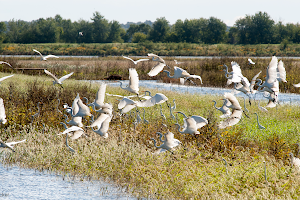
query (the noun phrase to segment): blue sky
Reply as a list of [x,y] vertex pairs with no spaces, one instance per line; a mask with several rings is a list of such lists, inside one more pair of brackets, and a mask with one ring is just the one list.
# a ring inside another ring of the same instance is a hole
[[188,19],[208,18],[212,16],[220,19],[225,23],[230,26],[234,25],[235,20],[246,15],[253,15],[260,11],[268,13],[275,22],[282,21],[285,23],[295,23],[300,22],[300,13],[299,15],[300,4],[300,0],[252,0],[248,1],[236,0],[184,0],[150,0],[146,1],[142,0],[74,0],[53,0],[49,1],[25,0],[0,0],[1,9],[0,16],[0,21],[8,21],[12,19],[16,20],[21,19],[27,21],[35,20],[41,18],[53,17],[58,13],[65,19],[70,19],[77,22],[79,19],[90,20],[94,12],[98,11],[109,21],[115,20],[121,23],[143,21],[148,20],[155,21],[156,18],[165,17],[172,25],[179,19],[183,20]]

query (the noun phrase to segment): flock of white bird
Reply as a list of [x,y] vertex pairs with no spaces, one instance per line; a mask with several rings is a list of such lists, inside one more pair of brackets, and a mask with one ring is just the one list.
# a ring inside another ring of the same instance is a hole
[[[139,107],[151,107],[166,102],[170,110],[170,115],[174,120],[175,118],[172,112],[176,109],[175,99],[173,108],[167,101],[168,99],[163,93],[158,93],[151,97],[150,91],[145,91],[145,95],[140,95],[138,74],[135,68],[129,68],[129,82],[127,86],[123,88],[123,82],[119,81],[122,89],[134,94],[133,96],[124,96],[106,93],[106,84],[102,82],[97,93],[95,99],[92,103],[88,103],[88,98],[84,104],[78,93],[71,106],[64,104],[65,111],[69,114],[65,115],[65,122],[60,123],[64,125],[65,129],[60,135],[66,134],[66,144],[70,151],[75,152],[75,150],[68,145],[68,136],[73,140],[85,135],[84,127],[89,127],[93,131],[104,138],[108,137],[109,124],[113,117],[113,107],[111,103],[105,103],[105,95],[120,97],[118,107],[120,115],[127,113],[133,109]],[[264,107],[258,106],[262,111],[267,112],[267,108],[275,107],[278,102],[279,86],[279,82],[286,82],[286,74],[283,62],[278,60],[276,56],[273,56],[267,68],[265,82],[258,78],[261,71],[252,78],[251,82],[243,75],[240,66],[235,61],[231,62],[232,71],[228,72],[228,67],[224,64],[225,77],[227,78],[227,85],[234,84],[235,93],[225,93],[223,99],[223,105],[219,108],[215,107],[218,102],[214,101],[214,107],[222,113],[220,117],[224,119],[218,126],[219,130],[236,124],[241,120],[243,113],[248,117],[244,99],[244,110],[240,105],[235,95],[236,92],[243,92],[249,100],[251,106],[251,100],[257,92],[262,92],[264,97],[269,100],[268,104]],[[155,76],[161,72],[165,72],[171,78],[179,79],[182,84],[189,80],[193,83],[190,79],[199,79],[202,85],[202,78],[198,75],[192,75],[182,68],[175,66],[173,68],[173,76],[170,76],[170,71],[164,70],[165,67],[170,68],[162,57],[154,54],[148,54],[148,57],[158,63],[149,71],[148,75],[152,77]],[[178,127],[178,133],[194,135],[200,134],[199,129],[208,124],[208,120],[203,117],[195,115],[189,117],[181,112],[173,112],[184,116],[184,125],[181,127],[178,122],[174,124]],[[156,140],[151,138],[154,142],[154,146],[158,148],[155,154],[161,153],[167,151],[171,151],[182,142],[175,138],[173,133],[168,130],[165,134],[158,132],[157,133],[162,144],[158,147]],[[58,84],[62,87],[63,81],[71,76],[73,72],[62,77],[58,78],[46,69],[43,71],[54,79],[53,85]],[[4,105],[2,97],[0,99],[0,122],[6,124],[6,118]],[[6,147],[13,150],[13,145],[20,142],[3,143],[0,139],[0,147]],[[123,55],[123,58],[130,60],[135,66],[140,62],[148,61],[150,59],[144,59],[134,60]],[[290,153],[292,163],[300,169],[300,159],[296,158]],[[59,58],[53,55],[44,56],[38,51],[34,49],[41,57],[44,62],[48,58]],[[91,124],[87,126],[83,124],[82,119],[87,116],[91,118]],[[136,110],[136,124],[141,121],[138,110]],[[98,115],[96,120],[91,113],[90,106]],[[255,113],[257,117],[258,128],[265,129],[259,122],[257,113]],[[12,76],[12,75],[0,78],[0,82]],[[13,68],[9,63],[0,61],[0,64],[5,64]],[[250,65],[256,64],[250,59],[248,59]],[[293,86],[300,87],[300,83]],[[132,100],[135,96],[139,100]],[[162,117],[165,118],[161,110],[160,110]],[[177,65],[181,63],[174,60]],[[72,118],[68,121],[68,115]]]

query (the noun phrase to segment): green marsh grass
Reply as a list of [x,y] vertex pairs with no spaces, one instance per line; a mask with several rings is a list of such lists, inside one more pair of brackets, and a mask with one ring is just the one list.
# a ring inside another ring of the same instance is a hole
[[[135,129],[133,124],[134,118],[129,115],[120,118],[117,113],[110,124],[109,137],[105,140],[90,130],[86,133],[90,136],[73,141],[69,139],[69,145],[77,151],[73,155],[65,145],[65,136],[58,135],[64,128],[58,123],[65,119],[56,109],[58,98],[62,101],[58,109],[62,110],[62,103],[71,104],[77,93],[82,97],[86,97],[92,102],[100,85],[82,81],[68,80],[64,81],[64,89],[52,85],[51,78],[16,74],[15,76],[2,82],[0,96],[4,101],[8,123],[1,126],[1,140],[6,141],[20,140],[27,139],[24,143],[15,146],[15,154],[5,149],[2,163],[18,165],[22,167],[53,171],[66,176],[76,176],[89,179],[100,179],[113,182],[139,197],[166,199],[230,199],[234,198],[243,199],[291,199],[296,198],[300,195],[299,172],[289,166],[288,152],[296,154],[297,150],[295,143],[299,140],[298,129],[300,108],[296,106],[285,104],[272,109],[267,113],[261,112],[253,101],[251,108],[248,104],[250,120],[244,116],[237,125],[221,130],[217,129],[221,114],[214,109],[212,99],[217,100],[219,107],[222,103],[219,96],[180,94],[168,91],[152,90],[153,94],[157,92],[165,93],[171,103],[175,97],[177,106],[176,111],[181,111],[188,115],[199,115],[208,119],[209,124],[200,129],[201,134],[196,136],[182,135],[174,127],[175,120],[170,119],[168,107],[163,103],[163,112],[167,118],[166,122],[160,117],[159,106],[147,108],[145,117],[150,123],[137,125]],[[151,154],[156,150],[150,138],[158,139],[155,133],[159,131],[166,132],[166,128],[161,123],[166,123],[170,129],[183,144],[174,150],[172,155],[170,152],[155,156]],[[113,94],[128,95],[127,91],[112,87],[107,87],[107,92]],[[36,104],[41,101],[41,114],[31,123],[31,115],[37,112]],[[266,129],[258,130],[254,113],[258,112],[260,122]],[[107,96],[105,101],[110,102],[116,107],[117,103],[116,98]],[[267,162],[267,182],[265,181],[263,160]],[[227,174],[223,158],[228,162]],[[244,100],[239,98],[242,106]],[[178,123],[183,124],[182,117]],[[1,77],[8,74],[0,73]],[[86,125],[90,123],[83,121]],[[265,105],[266,101],[260,104]]]

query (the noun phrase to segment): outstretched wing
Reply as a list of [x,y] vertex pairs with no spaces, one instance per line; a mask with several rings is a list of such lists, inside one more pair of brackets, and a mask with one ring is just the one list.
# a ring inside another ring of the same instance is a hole
[[150,59],[140,59],[136,61],[136,63],[144,61],[148,61]]
[[101,127],[103,122],[105,121],[107,117],[110,117],[110,115],[106,114],[102,114],[89,126],[87,127],[93,127],[97,126],[97,129],[101,129],[99,128]]
[[10,75],[8,76],[7,76],[0,78],[0,82],[4,80],[13,76],[15,75]]
[[59,81],[61,82],[70,77],[74,72],[72,72],[60,78]]
[[60,136],[62,134],[66,134],[70,132],[77,131],[79,130],[84,131],[83,129],[77,126],[73,126],[69,128],[64,131],[65,132],[60,133]]
[[0,61],[0,64],[5,64],[12,68],[13,69],[14,69],[8,62]]
[[148,74],[150,76],[155,76],[163,70],[163,68],[167,65],[164,63],[158,62],[157,65],[156,65],[152,68]]
[[52,77],[56,82],[60,82],[59,81],[56,77],[56,76],[52,74],[52,73],[45,69],[44,68],[44,72],[48,75]]
[[25,140],[15,142],[11,142],[5,143],[10,146],[14,146],[16,144],[21,143],[26,141],[26,139],[23,139]]
[[34,51],[40,55],[42,57],[44,56],[38,51],[34,49],[32,50]]
[[253,90],[256,80],[262,71],[261,71],[253,77],[251,81],[250,88],[250,92],[253,93]]
[[44,57],[44,59],[53,58],[60,58],[58,56],[52,55],[48,55]]
[[284,67],[284,65],[282,61],[283,60],[280,60],[277,67],[278,69],[279,76],[279,80],[283,82],[287,82],[286,79],[286,71]]
[[129,60],[132,60],[130,61],[134,62],[134,60],[128,57],[124,56],[122,57]]
[[198,129],[208,124],[207,118],[206,120],[204,117],[194,115],[190,117],[193,118],[195,121],[197,126],[197,130]]

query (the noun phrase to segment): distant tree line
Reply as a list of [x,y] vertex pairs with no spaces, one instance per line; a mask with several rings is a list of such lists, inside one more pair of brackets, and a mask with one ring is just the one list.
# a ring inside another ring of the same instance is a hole
[[171,25],[164,17],[158,18],[152,23],[146,23],[132,24],[125,30],[118,21],[109,21],[102,16],[99,12],[94,12],[91,21],[80,20],[73,22],[69,19],[63,19],[60,15],[56,15],[54,18],[40,19],[29,22],[21,20],[10,20],[8,23],[0,22],[0,43],[55,43],[59,42],[66,43],[123,43],[132,42],[136,43],[148,41],[157,42],[178,42],[195,43],[214,44],[218,43],[241,44],[265,44],[292,43],[300,43],[300,25],[291,23],[285,24],[281,22],[275,23],[266,12],[259,12],[254,15],[248,15],[244,18],[238,19],[232,27],[227,27],[225,23],[215,17],[185,20],[177,20],[175,24]]

